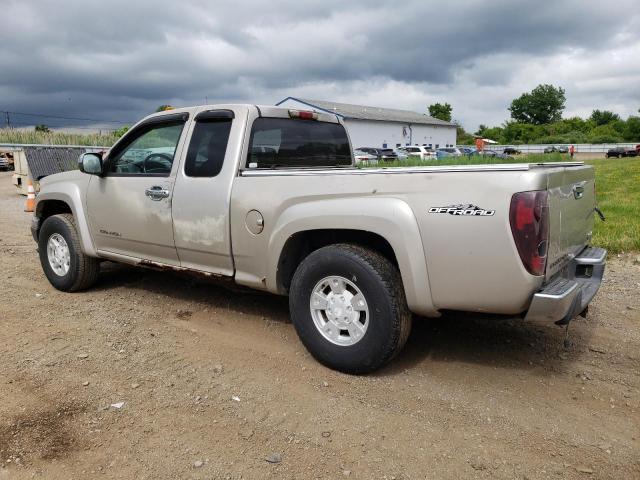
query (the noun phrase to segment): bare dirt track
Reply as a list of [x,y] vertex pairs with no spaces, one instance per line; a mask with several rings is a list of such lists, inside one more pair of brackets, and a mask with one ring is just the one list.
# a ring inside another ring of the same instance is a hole
[[406,350],[388,367],[373,376],[355,377],[336,373],[317,364],[302,347],[288,319],[287,299],[237,291],[184,276],[104,263],[99,285],[85,293],[65,294],[52,289],[42,274],[33,242],[28,231],[30,216],[23,212],[24,197],[15,196],[8,173],[0,178],[0,479],[168,478],[383,479],[515,478],[520,479],[567,478],[640,479],[640,267],[637,253],[610,259],[605,284],[592,305],[588,318],[576,320],[571,327],[572,348],[562,348],[563,331],[557,327],[524,324],[521,320],[498,321],[461,315],[434,320],[416,319]]

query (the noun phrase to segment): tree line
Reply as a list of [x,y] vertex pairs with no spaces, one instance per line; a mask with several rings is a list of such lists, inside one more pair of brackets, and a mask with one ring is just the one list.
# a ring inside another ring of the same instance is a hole
[[[508,109],[511,118],[499,126],[480,125],[477,131],[472,134],[468,132],[456,120],[458,144],[473,144],[476,135],[494,140],[501,144],[544,144],[605,143],[640,142],[640,116],[632,115],[625,120],[612,111],[595,109],[588,118],[574,117],[562,118],[566,100],[564,88],[547,84],[539,85],[530,92],[526,92],[512,101]],[[452,121],[452,106],[447,103],[436,103],[428,106],[429,115],[445,121]]]

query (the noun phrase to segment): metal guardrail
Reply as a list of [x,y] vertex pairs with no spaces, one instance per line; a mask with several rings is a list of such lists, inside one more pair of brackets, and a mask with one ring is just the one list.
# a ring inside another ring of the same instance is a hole
[[576,153],[605,153],[610,149],[618,147],[621,147],[634,149],[639,142],[633,143],[619,143],[597,144],[564,144],[560,143],[548,144],[524,144],[520,145],[514,144],[497,144],[485,145],[485,150],[492,150],[500,152],[505,148],[509,147],[518,149],[523,153],[543,153],[545,148],[550,147],[564,147],[568,148],[573,145]]

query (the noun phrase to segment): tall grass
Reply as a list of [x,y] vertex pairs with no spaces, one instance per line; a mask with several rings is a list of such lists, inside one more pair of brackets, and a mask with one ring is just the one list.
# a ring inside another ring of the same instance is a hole
[[118,138],[115,134],[75,134],[56,131],[46,132],[41,132],[11,129],[0,129],[0,144],[37,144],[60,145],[73,145],[102,146],[109,147],[113,145]]
[[[602,222],[596,217],[593,240],[593,245],[604,247],[612,253],[640,251],[640,157],[616,159],[595,159],[584,162],[595,167],[598,206],[606,216],[606,221]],[[386,162],[373,167],[438,166],[519,163],[569,162],[570,158],[567,154],[551,153],[553,154],[532,154],[516,156],[510,159],[486,158],[478,156],[464,157],[447,157],[439,160],[423,161],[411,157],[405,161]]]

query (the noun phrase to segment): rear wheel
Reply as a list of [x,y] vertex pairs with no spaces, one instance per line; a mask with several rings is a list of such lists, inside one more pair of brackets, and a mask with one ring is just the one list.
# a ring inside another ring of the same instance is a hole
[[99,261],[95,258],[86,255],[81,251],[80,241],[72,214],[59,214],[47,218],[41,227],[38,238],[39,256],[44,273],[51,284],[57,289],[62,291],[71,292],[88,288],[97,281],[99,270]]
[[411,314],[407,306],[401,279],[397,268],[387,259],[378,253],[359,246],[347,244],[338,244],[321,248],[307,256],[295,272],[290,289],[290,309],[292,321],[303,344],[316,359],[328,367],[347,373],[362,374],[376,370],[391,360],[402,348],[406,342],[411,328]]

